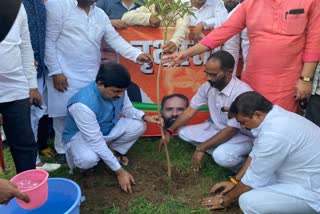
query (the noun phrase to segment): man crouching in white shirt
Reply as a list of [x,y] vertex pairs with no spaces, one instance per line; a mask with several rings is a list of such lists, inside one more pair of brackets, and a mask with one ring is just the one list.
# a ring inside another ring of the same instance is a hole
[[127,95],[126,90],[131,83],[130,75],[126,68],[119,64],[113,63],[108,63],[101,66],[94,82],[83,88],[68,101],[68,109],[65,127],[63,133],[63,141],[65,144],[67,163],[72,170],[75,166],[81,169],[89,169],[97,165],[100,159],[104,161],[117,175],[118,182],[123,190],[128,193],[132,192],[131,184],[134,183],[133,177],[121,167],[120,163],[127,164],[128,160],[125,155],[135,142],[145,131],[146,127],[144,121],[160,124],[157,116],[150,116],[139,110],[133,107]]
[[213,210],[223,208],[239,198],[239,205],[244,213],[291,213],[320,213],[320,148],[319,144],[320,134],[320,128],[306,119],[294,113],[289,112],[278,106],[274,105],[261,95],[256,92],[246,92],[239,96],[233,103],[230,109],[229,116],[235,117],[240,124],[244,127],[251,130],[255,137],[254,146],[244,166],[239,173],[228,181],[219,183],[214,186],[211,191],[213,193],[220,189],[224,189],[220,194],[203,200],[203,205],[208,206]]

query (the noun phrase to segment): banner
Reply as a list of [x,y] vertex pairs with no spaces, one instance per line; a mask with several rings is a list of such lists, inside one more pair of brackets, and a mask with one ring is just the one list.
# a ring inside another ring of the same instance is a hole
[[[121,36],[133,46],[139,48],[146,53],[150,53],[154,60],[153,65],[143,64],[137,64],[120,56],[120,63],[127,67],[132,77],[133,85],[128,88],[128,94],[135,107],[149,114],[156,114],[157,109],[156,84],[158,69],[160,62],[161,44],[162,46],[164,35],[164,28],[140,27],[128,27],[127,29],[118,31]],[[204,71],[204,65],[211,52],[207,52],[203,54],[195,56],[184,62],[179,67],[173,68],[163,67],[161,72],[160,97],[164,100],[162,108],[162,114],[168,127],[173,123],[177,116],[181,114],[190,100],[201,85],[208,80]],[[209,118],[208,108],[204,106],[198,113],[188,124],[196,124],[201,123]],[[144,136],[156,136],[160,135],[160,131],[158,125],[148,124],[147,130]],[[184,42],[180,45],[179,50],[184,50],[194,45],[187,37]],[[169,42],[175,28],[169,28],[168,35]]]

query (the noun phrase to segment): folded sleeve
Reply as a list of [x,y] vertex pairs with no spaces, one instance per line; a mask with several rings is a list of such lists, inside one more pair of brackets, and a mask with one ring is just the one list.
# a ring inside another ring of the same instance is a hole
[[190,105],[192,108],[197,109],[201,108],[202,106],[207,104],[208,100],[208,91],[210,87],[209,83],[205,83],[199,88],[197,92],[193,97],[191,100]]

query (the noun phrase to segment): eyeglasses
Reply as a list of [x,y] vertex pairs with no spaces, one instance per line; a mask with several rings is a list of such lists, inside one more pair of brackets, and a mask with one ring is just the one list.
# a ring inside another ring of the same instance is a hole
[[225,73],[224,72],[214,73],[210,73],[205,70],[204,71],[204,72],[207,76],[211,78],[215,78],[221,74],[221,73]]

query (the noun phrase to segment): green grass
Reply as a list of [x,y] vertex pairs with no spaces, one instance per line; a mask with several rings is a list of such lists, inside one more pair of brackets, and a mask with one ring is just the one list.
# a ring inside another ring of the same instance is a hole
[[[200,214],[209,213],[204,209],[194,209],[187,206],[189,205],[169,196],[163,202],[155,203],[143,197],[136,198],[130,201],[128,212],[130,214],[172,214],[198,213]],[[176,136],[169,145],[169,150],[172,163],[176,168],[183,170],[190,170],[191,164],[191,158],[194,151],[194,147],[180,140]],[[155,137],[150,138],[141,138],[130,151],[128,155],[130,157],[138,156],[146,160],[154,160],[165,161],[166,160],[164,152],[160,153],[158,151],[158,146],[159,138]],[[199,176],[208,176],[213,179],[214,182],[218,182],[225,179],[228,171],[216,165],[213,161],[211,156],[206,155],[202,161],[203,165],[201,172]],[[4,153],[7,170],[6,173],[0,173],[0,178],[5,178],[9,179],[15,175],[14,165],[9,150],[5,149]],[[118,207],[108,208],[102,207],[97,210],[88,211],[88,210],[81,212],[90,214],[103,213],[118,214],[122,213]],[[64,177],[72,179],[74,175],[70,175],[66,166],[65,166],[54,172],[50,173],[50,177]],[[42,161],[52,162],[52,159],[44,158],[42,156]]]

